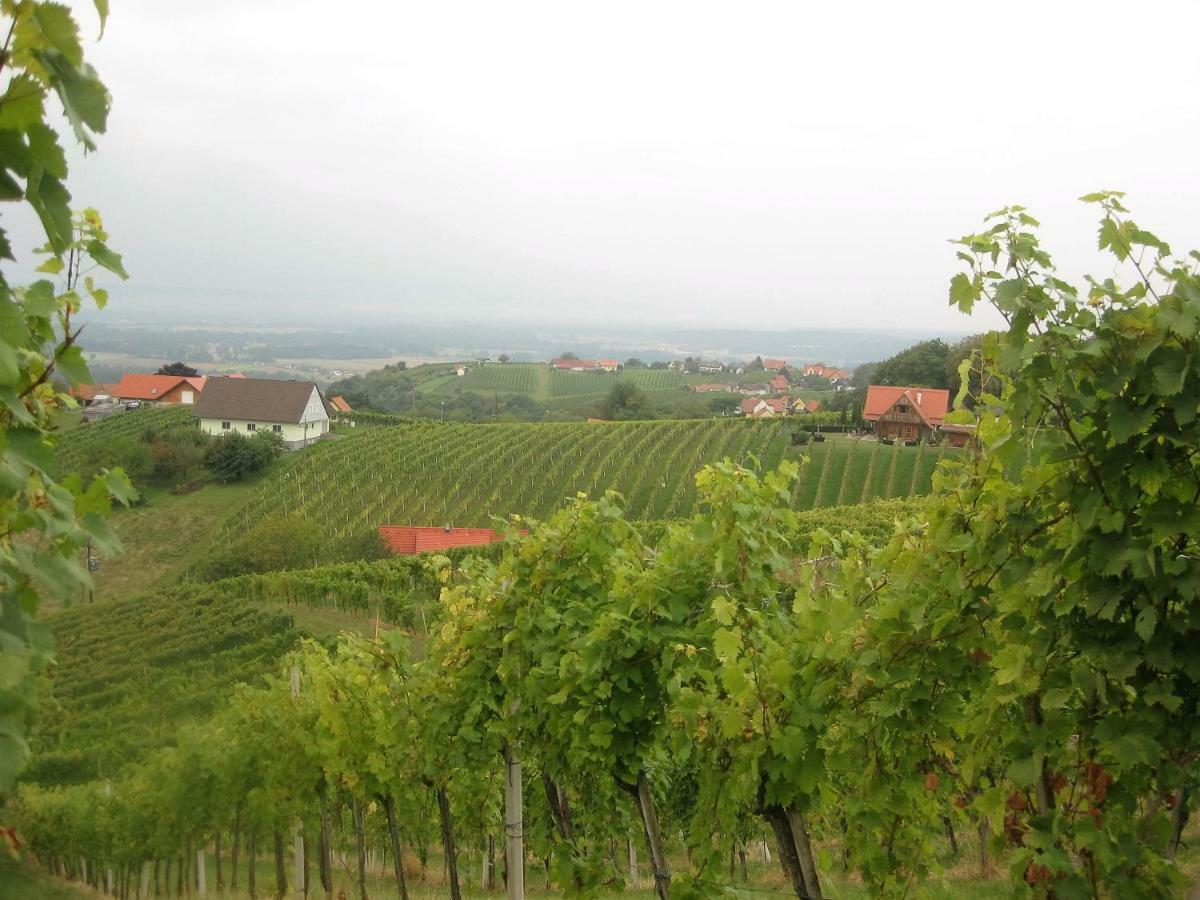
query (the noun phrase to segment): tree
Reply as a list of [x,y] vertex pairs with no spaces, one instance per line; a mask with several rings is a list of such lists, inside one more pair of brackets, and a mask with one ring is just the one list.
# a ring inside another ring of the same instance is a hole
[[[5,662],[0,675],[4,712],[0,726],[0,793],[7,793],[29,752],[24,736],[37,697],[37,685],[48,662],[50,642],[47,629],[34,620],[40,598],[64,599],[91,581],[77,560],[89,542],[111,553],[118,545],[104,520],[113,498],[126,502],[135,495],[120,470],[107,471],[87,484],[76,474],[57,482],[51,473],[55,429],[60,412],[75,405],[57,381],[73,385],[91,380],[78,341],[80,329],[73,320],[83,304],[82,291],[101,309],[108,297],[90,274],[99,267],[126,278],[120,255],[109,249],[99,215],[92,209],[73,216],[66,184],[68,158],[48,120],[47,99],[56,95],[76,140],[86,151],[95,149],[95,135],[104,132],[111,98],[92,67],[85,62],[78,29],[67,7],[48,1],[4,5],[8,38],[0,64],[10,77],[0,101],[0,172],[4,201],[27,201],[48,240],[38,252],[48,256],[37,270],[59,280],[41,279],[24,288],[15,288],[0,274],[0,426],[3,430],[2,463],[8,475],[0,486],[0,525],[6,537],[0,547],[0,636]],[[0,229],[0,258],[15,260],[5,233]],[[102,29],[108,3],[98,3]]]
[[499,363],[509,363],[510,359],[509,355],[505,353],[500,353],[497,359]]
[[161,366],[154,374],[163,375],[189,377],[198,377],[200,373],[196,369],[182,362],[174,362]]
[[618,381],[612,387],[600,407],[603,417],[615,421],[643,419],[650,417],[650,405],[646,393],[630,382]]
[[645,362],[637,358],[628,358],[624,364],[624,368],[646,368]]
[[575,360],[579,358],[575,353],[567,351],[561,354],[557,357],[558,359],[569,360]]
[[939,388],[947,388],[949,384],[946,368],[952,349],[941,339],[933,339],[916,344],[879,363],[874,372],[874,384]]
[[236,481],[265,469],[282,453],[283,443],[281,436],[271,431],[262,430],[249,437],[240,432],[231,432],[213,441],[204,454],[204,464],[218,480],[226,482]]
[[312,567],[323,558],[326,540],[321,527],[315,522],[300,517],[272,517],[263,520],[238,539],[236,543],[215,555],[205,569],[205,575],[210,579],[223,578],[252,573],[261,573]]

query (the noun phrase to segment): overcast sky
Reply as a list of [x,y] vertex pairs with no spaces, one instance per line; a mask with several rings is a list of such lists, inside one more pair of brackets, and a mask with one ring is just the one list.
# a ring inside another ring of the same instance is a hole
[[[970,330],[993,320],[966,321],[946,305],[946,286],[957,265],[947,238],[975,228],[985,213],[1008,202],[1024,202],[1040,219],[1066,273],[1112,270],[1093,254],[1095,213],[1075,201],[1082,192],[1109,187],[1125,189],[1139,221],[1182,249],[1200,245],[1200,52],[1200,5],[1194,2],[782,3],[373,2],[113,0],[107,33],[88,53],[115,97],[109,132],[70,177],[76,202],[99,206],[134,279],[124,296],[167,303],[219,301],[270,319],[347,312],[396,318],[523,317],[781,327],[874,326]],[[86,35],[97,33],[91,5],[77,5]],[[18,227],[14,247],[29,247],[33,232]]]

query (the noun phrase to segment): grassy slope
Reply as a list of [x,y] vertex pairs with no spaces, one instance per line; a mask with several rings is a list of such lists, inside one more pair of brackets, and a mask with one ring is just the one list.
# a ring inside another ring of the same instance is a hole
[[116,513],[112,522],[124,548],[116,558],[101,560],[101,570],[94,575],[96,600],[133,596],[148,591],[180,574],[192,561],[231,508],[244,501],[253,489],[253,484],[240,483],[227,485],[209,485],[190,494],[175,496],[160,490],[147,491],[143,505]]

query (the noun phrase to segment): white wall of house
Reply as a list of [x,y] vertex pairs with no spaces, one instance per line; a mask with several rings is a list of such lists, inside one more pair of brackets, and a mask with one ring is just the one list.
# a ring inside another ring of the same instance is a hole
[[226,420],[202,418],[199,420],[201,431],[214,436],[221,436],[236,431],[252,437],[257,431],[278,431],[284,441],[290,445],[300,445],[306,440],[311,443],[329,431],[329,422],[327,418],[318,420],[309,420],[305,429],[305,423],[282,423],[254,422],[247,420]]
[[[315,386],[300,420],[301,423],[324,423],[322,431],[328,431],[328,415],[324,405],[321,400],[318,390]],[[312,431],[311,424],[308,431]]]
[[258,431],[274,431],[280,434],[285,443],[291,446],[300,446],[306,441],[310,443],[318,439],[329,431],[330,421],[317,389],[314,387],[312,394],[298,422],[283,423],[241,419],[226,420],[204,417],[199,419],[200,427],[203,432],[215,436],[219,436],[235,432],[252,435]]

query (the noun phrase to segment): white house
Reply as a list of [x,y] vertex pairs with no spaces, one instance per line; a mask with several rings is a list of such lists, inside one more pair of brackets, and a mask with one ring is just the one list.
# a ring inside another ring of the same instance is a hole
[[203,432],[216,436],[239,432],[252,435],[259,430],[268,430],[280,434],[287,449],[298,449],[319,439],[329,431],[330,419],[327,406],[314,382],[245,378],[215,378],[208,380],[205,389],[196,400],[193,410]]

